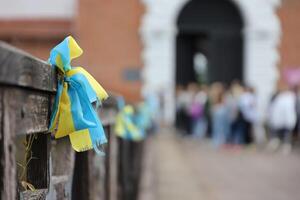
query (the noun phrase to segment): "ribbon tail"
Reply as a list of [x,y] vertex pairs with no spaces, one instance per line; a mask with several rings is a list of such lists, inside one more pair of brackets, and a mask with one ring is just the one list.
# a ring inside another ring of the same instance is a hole
[[88,129],[84,129],[84,130],[77,131],[70,134],[69,135],[70,141],[73,149],[77,152],[81,152],[89,150],[93,148],[93,146],[89,131]]
[[[107,141],[104,129],[101,122],[101,121],[100,117],[98,121],[97,119],[97,128],[93,128],[89,129],[91,138],[93,145],[93,147],[96,153],[100,155],[105,155],[104,152],[103,148],[101,148],[103,144],[107,143]],[[95,112],[94,114],[96,114]]]
[[105,154],[104,150],[100,148],[96,145],[94,145],[93,148],[96,153],[101,156],[105,156]]
[[58,126],[57,130],[55,134],[55,138],[60,138],[68,135],[76,130],[73,121],[74,123],[73,117],[71,111],[71,100],[68,94],[69,86],[70,85],[66,82],[64,82],[63,87],[63,88],[60,100],[60,107],[59,105],[60,112],[58,122]]
[[58,121],[58,117],[60,112],[60,100],[63,88],[63,85],[60,81],[59,83],[58,81],[57,92],[54,103],[52,113],[50,118],[49,129],[50,132],[53,132],[56,127]]
[[96,118],[89,114],[93,111],[93,108],[91,108],[89,100],[86,93],[83,90],[83,89],[78,82],[77,84],[75,81],[70,81],[70,87],[68,93],[71,100],[71,110],[74,122],[74,125],[76,130],[80,130],[89,128],[96,127]]
[[88,129],[93,148],[97,153],[101,154],[101,149],[98,148],[103,144],[107,142],[107,141],[103,127],[101,121],[92,105],[89,100],[89,98],[85,90],[89,85],[84,86],[79,83],[71,81],[76,88],[77,95],[78,95],[81,106],[82,112],[83,110],[83,115],[84,119],[94,123],[94,125],[93,126],[89,126]]

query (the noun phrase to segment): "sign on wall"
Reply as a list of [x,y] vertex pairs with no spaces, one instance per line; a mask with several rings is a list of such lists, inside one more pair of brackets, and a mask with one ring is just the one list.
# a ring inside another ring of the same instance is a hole
[[126,68],[125,70],[124,68],[122,75],[122,79],[128,81],[133,82],[142,80],[141,79],[141,70],[137,68]]

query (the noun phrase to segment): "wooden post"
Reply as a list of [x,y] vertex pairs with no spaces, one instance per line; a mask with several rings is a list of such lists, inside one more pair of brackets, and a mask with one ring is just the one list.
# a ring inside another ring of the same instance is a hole
[[9,119],[10,118],[3,113],[7,113],[7,111],[4,106],[4,91],[2,87],[0,87],[0,131],[1,135],[0,142],[0,149],[1,147],[0,154],[1,164],[0,168],[1,184],[0,182],[1,199],[15,199],[16,197],[16,170],[15,172],[16,165],[14,157],[15,151],[12,139],[14,135],[10,134],[10,130],[8,125],[7,123]]
[[118,178],[118,200],[136,200],[138,196],[141,171],[142,162],[143,146],[143,142],[135,142],[126,140],[119,138],[119,159],[118,167],[119,165]]
[[116,152],[113,152],[113,148],[115,149],[117,144],[116,143],[115,137],[112,131],[116,113],[116,104],[114,104],[114,97],[110,97],[109,100],[105,101],[101,110],[99,114],[101,119],[104,126],[105,132],[107,134],[108,144],[104,148],[106,156],[99,156],[93,151],[82,153],[76,153],[75,169],[74,174],[73,186],[72,195],[74,199],[98,200],[114,200],[116,186],[111,185],[117,183],[117,181],[112,179],[116,178],[116,168],[117,170],[116,161]]
[[[0,103],[1,107],[0,112],[0,160],[1,160],[0,167],[0,185],[1,199],[16,199],[19,195],[17,185],[18,185],[15,155],[21,152],[16,152],[16,148],[14,142],[18,135],[26,135],[47,132],[49,118],[50,94],[54,95],[55,90],[54,77],[54,73],[49,65],[42,61],[33,57],[26,53],[4,43],[0,42]],[[36,172],[40,177],[39,179],[27,174],[29,179],[37,185],[37,188],[44,187],[48,183],[47,176],[47,167],[47,158],[44,153],[49,153],[46,144],[45,149],[39,152],[35,151],[35,155],[44,157],[29,164],[27,169],[34,169],[36,164],[41,164],[41,170]],[[41,141],[48,143],[45,139],[38,139],[34,144],[34,149]],[[44,138],[43,136],[38,138]]]
[[75,153],[71,146],[70,142],[68,137],[65,137],[58,140],[52,140],[51,145],[50,174],[50,178],[49,191],[47,195],[47,199],[52,200],[65,200],[72,199],[72,186],[74,171],[75,157]]
[[112,126],[110,129],[109,140],[109,147],[108,145],[109,153],[109,160],[107,163],[109,164],[108,169],[109,169],[108,186],[109,184],[108,193],[108,199],[111,200],[117,200],[118,184],[118,176],[117,178],[118,172],[118,143],[117,138],[113,131],[113,130]]

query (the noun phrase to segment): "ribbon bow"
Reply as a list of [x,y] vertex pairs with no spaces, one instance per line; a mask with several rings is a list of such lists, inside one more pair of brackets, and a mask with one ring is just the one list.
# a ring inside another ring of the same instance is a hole
[[138,128],[139,126],[140,131],[144,133],[142,134],[145,135],[147,130],[149,130],[151,126],[152,121],[151,116],[151,112],[149,107],[146,102],[143,102],[138,105],[136,114],[135,119],[135,121]]
[[[107,142],[103,127],[96,111],[101,102],[109,96],[100,85],[88,72],[81,67],[71,67],[71,61],[72,59],[80,56],[83,52],[71,35],[69,36],[51,50],[50,55],[49,62],[58,69],[63,78],[58,79],[58,83],[57,94],[55,100],[50,122],[49,130],[52,131],[56,130],[55,134],[55,138],[60,138],[69,135],[73,149],[78,152],[89,150],[93,148],[98,153],[102,153],[101,149],[101,145]],[[96,104],[96,110],[94,109],[93,104]]]
[[118,102],[119,112],[116,118],[115,128],[114,130],[117,136],[127,140],[139,141],[143,139],[144,138],[144,134],[142,130],[136,125],[135,121],[135,117],[134,108],[130,105],[125,105],[125,100],[121,97],[120,96],[117,100]]

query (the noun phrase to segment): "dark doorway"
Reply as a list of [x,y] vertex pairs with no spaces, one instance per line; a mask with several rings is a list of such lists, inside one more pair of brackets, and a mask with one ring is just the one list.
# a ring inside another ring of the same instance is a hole
[[188,83],[197,81],[199,82],[210,83],[218,81],[225,83],[229,83],[233,80],[237,79],[243,81],[243,39],[242,35],[243,23],[242,18],[238,9],[230,0],[192,0],[183,8],[179,15],[177,23],[178,31],[176,49],[176,83],[182,85],[187,85]]

